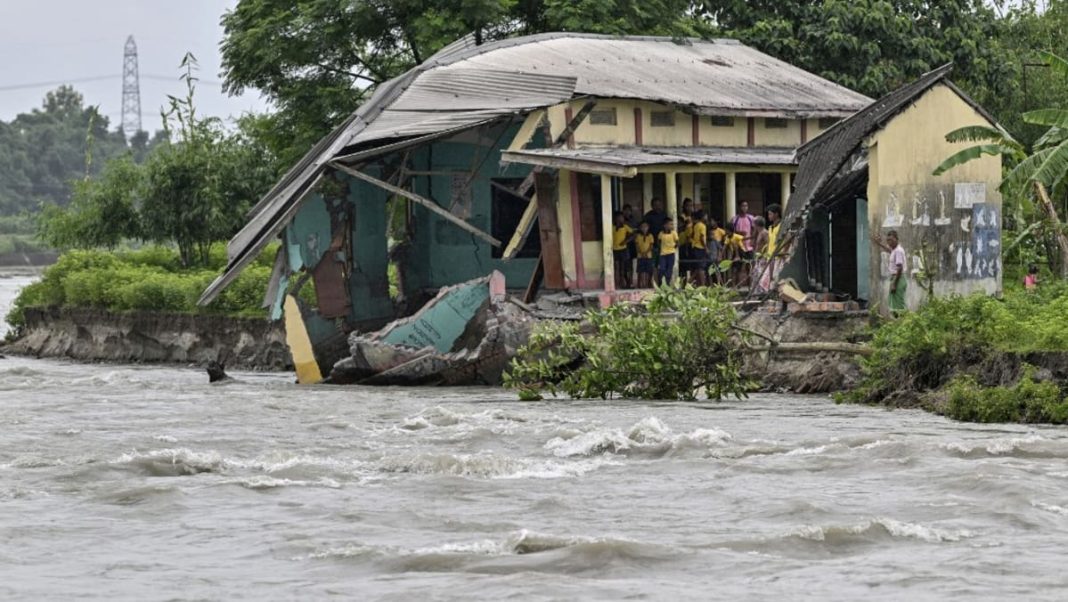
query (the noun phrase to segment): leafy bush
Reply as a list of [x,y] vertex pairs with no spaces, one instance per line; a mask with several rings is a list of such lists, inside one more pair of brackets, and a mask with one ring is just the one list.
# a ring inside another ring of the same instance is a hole
[[1035,382],[1033,368],[1029,368],[1015,386],[982,387],[971,376],[958,376],[948,386],[949,395],[944,414],[958,420],[983,423],[1002,422],[1047,423],[1063,424],[1068,422],[1068,400],[1064,399],[1058,386],[1052,382]]
[[537,398],[541,392],[562,393],[575,398],[609,398],[613,396],[647,399],[694,400],[702,389],[708,397],[719,399],[729,395],[743,396],[748,384],[741,374],[743,336],[732,329],[736,315],[724,292],[717,288],[662,288],[656,291],[647,307],[620,305],[588,313],[586,326],[575,322],[545,322],[537,325],[527,345],[520,349],[505,377],[505,385],[517,389],[523,399]]
[[960,372],[973,368],[999,355],[1068,351],[1068,334],[1062,324],[1068,313],[1068,286],[1049,286],[1037,292],[1011,291],[1001,300],[980,294],[931,300],[921,309],[880,325],[874,334],[872,342],[873,354],[861,361],[864,378],[855,390],[843,396],[844,400],[868,403],[882,403],[888,398],[904,395],[916,398],[918,394],[940,388]]
[[[261,305],[270,278],[276,245],[272,245],[232,283],[213,304],[203,308],[196,305],[199,296],[218,274],[218,270],[182,270],[178,253],[173,248],[153,246],[119,252],[73,250],[63,254],[56,263],[45,270],[41,280],[24,288],[16,299],[7,318],[16,334],[25,323],[25,309],[29,307],[50,306],[92,307],[116,311],[140,310],[215,313],[255,317],[266,315]],[[219,270],[225,263],[225,246],[220,243],[212,247],[212,256],[220,260]]]

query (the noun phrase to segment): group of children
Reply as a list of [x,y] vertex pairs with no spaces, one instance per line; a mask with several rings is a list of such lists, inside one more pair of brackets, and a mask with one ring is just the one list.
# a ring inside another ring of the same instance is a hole
[[[674,220],[667,216],[659,199],[652,199],[652,208],[637,225],[629,204],[614,214],[613,248],[616,288],[651,288],[654,283],[660,284],[671,279],[678,260],[680,278],[697,286],[712,284],[736,287],[762,286],[771,280],[770,262],[774,254],[780,208],[775,204],[768,208],[769,219],[775,222],[770,231],[764,218],[748,214],[747,202],[740,203],[738,214],[723,227],[688,198],[683,201],[678,230]],[[635,260],[637,269],[635,279],[633,267]]]

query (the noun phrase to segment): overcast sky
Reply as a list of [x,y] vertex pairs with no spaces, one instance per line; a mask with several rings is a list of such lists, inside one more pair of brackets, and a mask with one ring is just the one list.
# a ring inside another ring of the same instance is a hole
[[[226,97],[218,84],[221,59],[218,46],[223,34],[218,21],[225,10],[235,5],[237,0],[0,0],[0,119],[8,121],[17,114],[40,106],[46,92],[67,81],[84,95],[88,104],[99,105],[102,113],[109,117],[112,130],[121,123],[121,103],[123,54],[126,37],[132,34],[138,45],[143,128],[152,131],[160,127],[159,113],[167,94],[183,94],[178,65],[186,51],[191,51],[199,61],[202,81],[197,90],[198,108],[203,115],[234,116],[251,110],[262,112],[268,107],[256,91],[248,91],[241,97]],[[73,79],[106,78],[78,83]]]

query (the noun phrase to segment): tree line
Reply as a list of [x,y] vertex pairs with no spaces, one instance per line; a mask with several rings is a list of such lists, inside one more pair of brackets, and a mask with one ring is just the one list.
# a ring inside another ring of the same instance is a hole
[[1052,84],[1050,69],[1041,50],[1068,57],[1068,0],[1049,0],[1042,9],[1032,1],[930,0],[395,0],[386,3],[351,0],[242,0],[222,17],[223,79],[228,93],[257,89],[273,103],[273,113],[240,118],[234,128],[196,114],[191,96],[171,101],[169,127],[152,138],[141,134],[128,141],[69,87],[48,94],[43,107],[0,126],[0,216],[48,206],[41,230],[45,240],[61,247],[114,246],[128,237],[177,244],[184,260],[194,264],[210,240],[226,239],[242,224],[245,210],[271,186],[274,179],[365,100],[376,86],[421,62],[457,38],[471,33],[478,42],[551,31],[735,38],[762,51],[875,98],[948,61],[956,65],[954,80],[997,117],[1026,151],[1046,132],[1021,116],[1036,108],[1067,108],[1066,87]]

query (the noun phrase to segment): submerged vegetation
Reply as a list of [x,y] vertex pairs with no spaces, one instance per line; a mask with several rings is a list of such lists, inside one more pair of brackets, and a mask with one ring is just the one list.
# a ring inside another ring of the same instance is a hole
[[980,294],[931,300],[922,309],[881,325],[875,332],[872,342],[873,353],[861,361],[864,378],[857,388],[838,397],[840,401],[925,408],[960,420],[987,422],[1064,422],[1067,418],[1064,389],[1068,370],[1068,329],[1063,328],[1068,312],[1068,285],[1061,283],[1031,292],[1012,290],[1001,300]]
[[710,399],[744,395],[749,385],[741,373],[745,333],[735,330],[736,313],[722,288],[674,288],[665,286],[656,290],[646,306],[620,305],[589,312],[586,322],[545,322],[537,325],[527,345],[520,349],[505,377],[506,386],[517,389],[523,399],[539,399],[542,393],[557,394],[562,393],[574,398],[606,398],[616,397],[665,400],[695,400],[702,392]]

